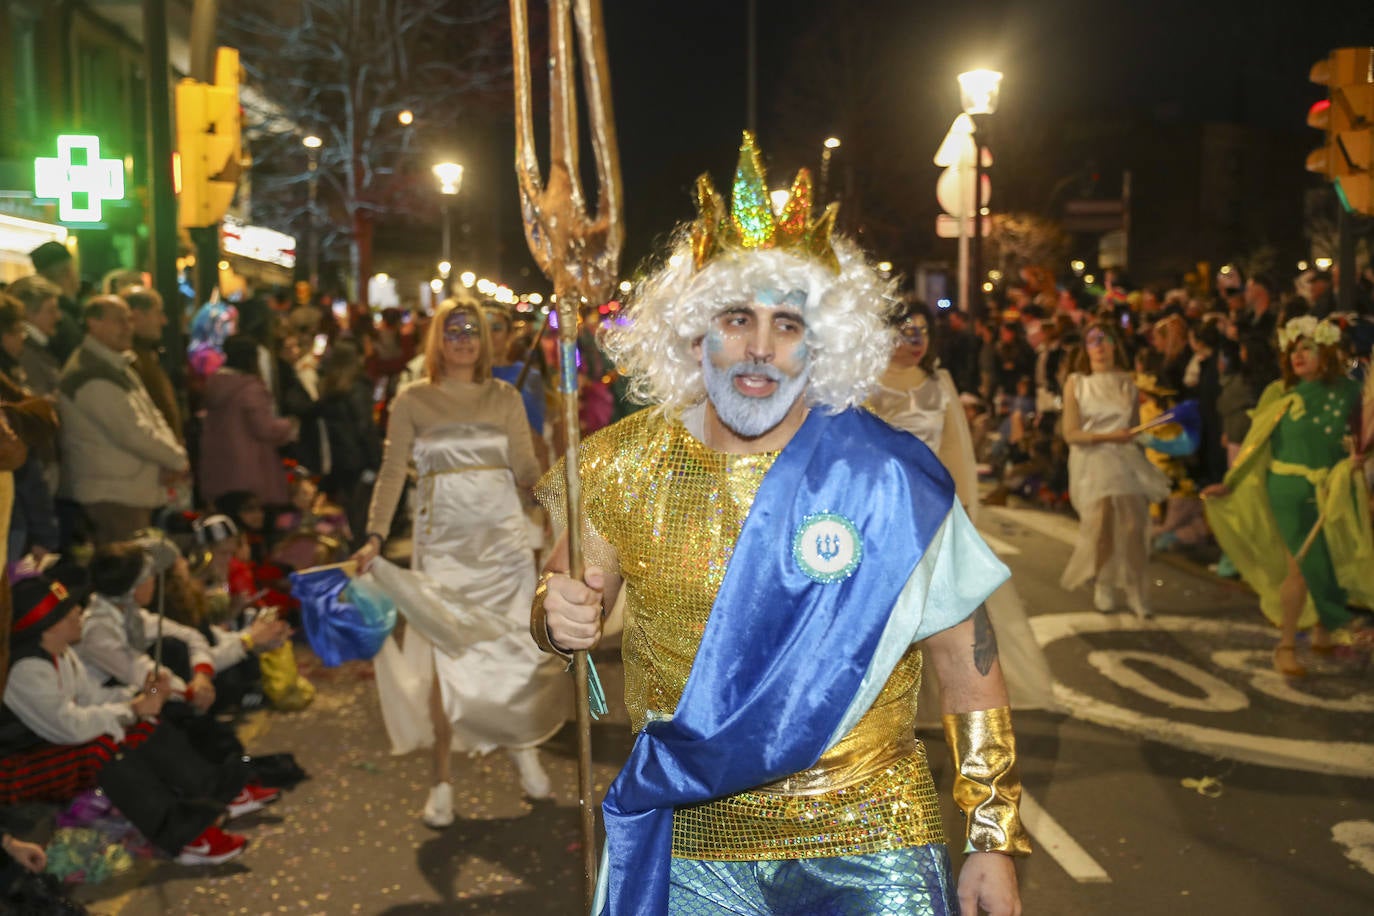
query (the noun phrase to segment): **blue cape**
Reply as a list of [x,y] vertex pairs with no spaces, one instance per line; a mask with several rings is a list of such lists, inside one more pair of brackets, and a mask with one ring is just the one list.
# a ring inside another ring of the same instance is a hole
[[[610,787],[603,806],[608,847],[597,896],[605,916],[638,916],[667,913],[674,808],[736,794],[811,767],[834,740],[866,678],[884,683],[890,671],[869,671],[894,603],[949,513],[954,498],[951,478],[932,453],[914,437],[891,427],[859,408],[832,414],[813,410],[764,478],[738,540],[673,719],[648,723],[637,737],[628,761]],[[816,513],[833,513],[850,521],[861,537],[861,560],[845,579],[826,582],[808,576],[794,556],[794,537]]]

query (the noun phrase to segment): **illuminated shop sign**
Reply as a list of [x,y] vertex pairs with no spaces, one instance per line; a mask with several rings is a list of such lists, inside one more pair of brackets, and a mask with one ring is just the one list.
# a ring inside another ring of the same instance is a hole
[[225,216],[221,228],[221,242],[223,253],[276,265],[292,270],[296,264],[296,241],[294,237],[268,228],[244,224],[232,217]]
[[121,200],[125,197],[124,178],[124,164],[121,159],[101,158],[99,137],[85,135],[62,135],[57,138],[57,156],[35,158],[35,198],[57,200],[60,221],[67,223],[97,223],[102,221],[103,202]]

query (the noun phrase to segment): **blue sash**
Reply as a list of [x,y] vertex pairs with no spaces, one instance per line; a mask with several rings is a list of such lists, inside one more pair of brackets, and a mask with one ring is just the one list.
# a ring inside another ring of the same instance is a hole
[[[646,724],[603,804],[608,846],[599,892],[605,916],[645,916],[667,912],[674,808],[736,794],[811,767],[834,740],[866,674],[896,600],[951,508],[954,489],[949,475],[925,446],[861,409],[832,414],[813,410],[764,478],[738,540],[673,719]],[[805,574],[793,556],[793,537],[808,517],[825,511],[848,518],[860,534],[863,557],[846,579],[822,583]],[[889,672],[872,672],[885,681]]]

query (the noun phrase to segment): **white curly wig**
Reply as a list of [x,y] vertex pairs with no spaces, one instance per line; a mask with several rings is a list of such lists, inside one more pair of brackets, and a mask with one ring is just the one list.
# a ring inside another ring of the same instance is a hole
[[759,289],[804,290],[807,296],[802,312],[806,323],[805,339],[811,358],[811,374],[805,398],[812,405],[838,410],[861,403],[885,368],[895,341],[883,318],[895,302],[895,281],[884,280],[854,243],[836,234],[831,241],[840,266],[838,275],[821,263],[778,249],[727,251],[714,258],[699,271],[694,268],[689,230],[685,226],[676,233],[667,262],[640,282],[627,303],[624,318],[605,332],[604,345],[620,372],[630,380],[630,395],[641,403],[660,405],[664,410],[681,410],[706,398],[701,363],[692,353],[692,345],[707,335],[712,319],[729,305],[753,301]]

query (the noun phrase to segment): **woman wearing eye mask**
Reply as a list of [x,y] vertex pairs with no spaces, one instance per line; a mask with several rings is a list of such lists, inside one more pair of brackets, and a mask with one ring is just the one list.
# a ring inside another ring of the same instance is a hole
[[[972,519],[978,511],[978,482],[974,452],[966,414],[950,374],[938,366],[931,338],[932,316],[926,304],[918,300],[908,300],[888,319],[899,338],[888,366],[867,406],[889,423],[916,436],[937,455],[954,480],[957,498]],[[1024,607],[1011,581],[992,594],[985,604],[997,638],[1001,663],[1013,709],[1056,709],[1050,669],[1028,625]],[[938,724],[941,715],[935,678],[925,678],[918,702],[918,725]]]
[[1139,395],[1134,381],[1127,371],[1117,331],[1109,324],[1097,321],[1085,328],[1083,351],[1076,355],[1072,371],[1064,386],[1063,437],[1070,447],[1069,472],[1071,502],[1080,519],[1079,539],[1061,579],[1061,586],[1070,591],[1094,579],[1094,605],[1104,613],[1115,610],[1118,592],[1123,592],[1127,607],[1141,619],[1151,616],[1144,592],[1147,580],[1149,503],[1166,499],[1170,491],[1169,479],[1149,462],[1135,441],[1132,429],[1138,424]]
[[[392,403],[384,453],[369,512],[366,543],[355,556],[362,570],[380,553],[412,461],[418,475],[414,521],[412,567],[476,606],[510,617],[513,630],[498,639],[472,645],[455,656],[436,648],[412,626],[400,648],[390,639],[378,659],[378,684],[384,718],[396,754],[434,743],[434,781],[422,817],[433,828],[453,822],[450,749],[481,753],[501,746],[510,752],[526,795],[547,798],[551,787],[537,755],[537,746],[558,731],[568,715],[568,693],[558,666],[537,650],[525,630],[537,578],[517,488],[532,487],[540,473],[521,396],[512,386],[491,377],[492,349],[486,315],[476,301],[449,299],[439,307],[430,325],[425,351],[426,377],[403,389]],[[428,703],[428,723],[420,711]]]

